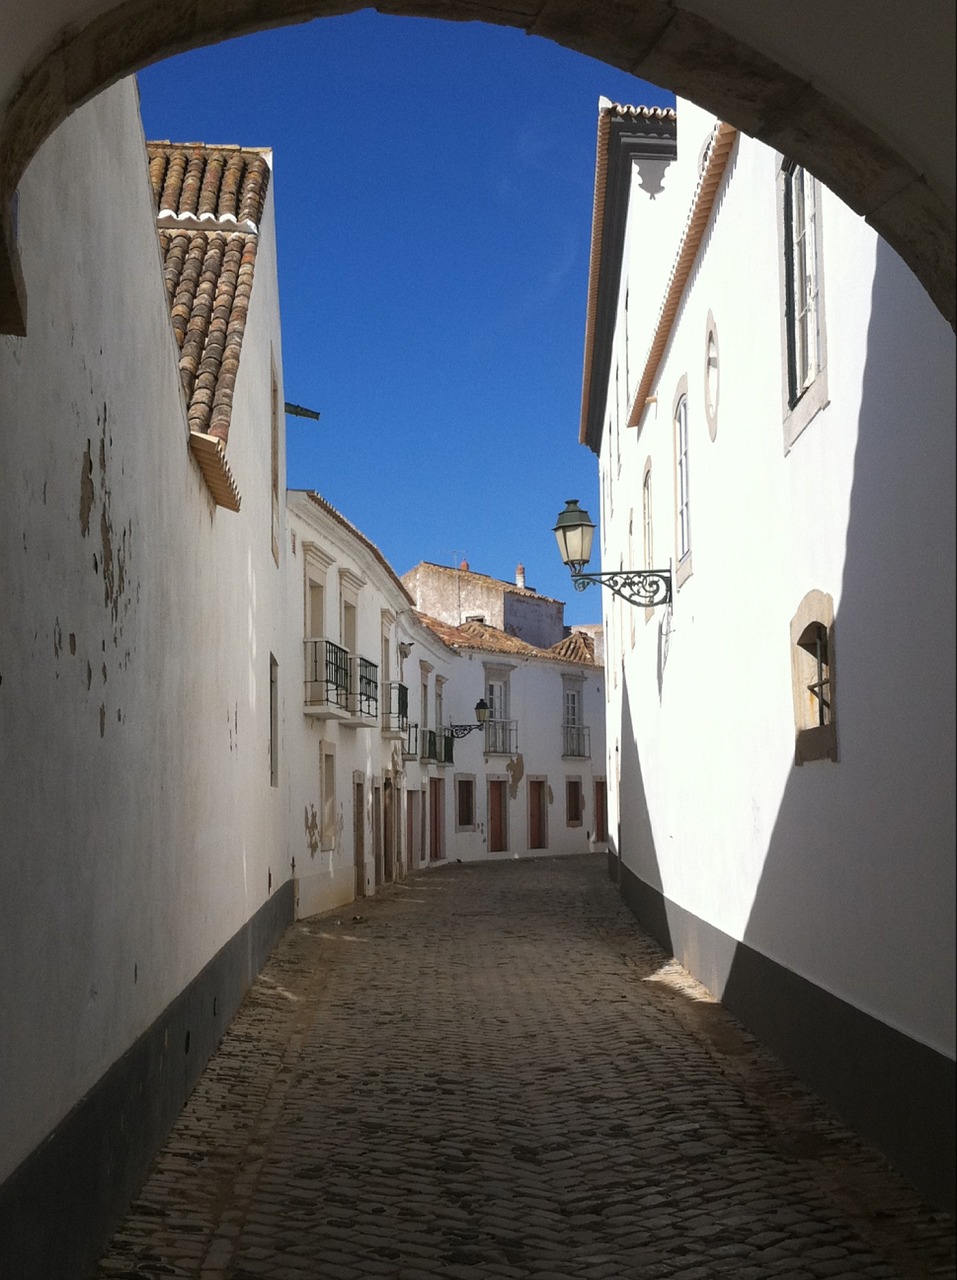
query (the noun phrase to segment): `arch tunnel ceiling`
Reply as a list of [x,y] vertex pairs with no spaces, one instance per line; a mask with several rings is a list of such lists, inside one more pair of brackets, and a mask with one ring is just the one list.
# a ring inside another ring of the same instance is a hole
[[[806,0],[799,6],[756,0],[697,0],[693,7],[670,0],[401,0],[375,7],[383,13],[513,26],[598,59],[699,103],[731,124],[801,162],[871,223],[906,261],[952,326],[955,318],[955,8],[951,0],[923,0],[918,23],[913,6],[898,0],[859,0],[835,6],[831,0]],[[22,277],[17,254],[13,196],[22,173],[40,144],[71,111],[117,80],[163,57],[261,29],[369,7],[326,0],[197,0],[167,7],[150,0],[46,0],[45,4],[17,6],[0,51],[0,332],[26,333],[30,282]]]

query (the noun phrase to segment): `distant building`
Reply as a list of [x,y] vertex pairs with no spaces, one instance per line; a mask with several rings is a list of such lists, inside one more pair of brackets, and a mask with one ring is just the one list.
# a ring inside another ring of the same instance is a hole
[[418,609],[442,621],[455,625],[474,622],[491,626],[540,648],[549,648],[564,638],[563,603],[540,594],[526,586],[524,566],[517,565],[515,582],[508,582],[472,571],[464,560],[457,569],[423,562],[402,576],[402,580],[412,596]]

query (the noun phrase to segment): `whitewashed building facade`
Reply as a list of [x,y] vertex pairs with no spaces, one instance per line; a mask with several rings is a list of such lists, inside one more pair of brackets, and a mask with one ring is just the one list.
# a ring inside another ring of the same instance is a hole
[[797,166],[684,101],[674,114],[601,102],[581,438],[600,458],[602,569],[670,569],[672,606],[641,609],[604,594],[612,871],[641,921],[730,1008],[940,1203],[954,1205],[954,336],[901,261],[859,218]]
[[104,1231],[124,1207],[258,968],[294,914],[278,773],[285,560],[281,356],[270,154],[236,147],[145,146],[133,82],[127,80],[76,112],[42,147],[19,186],[19,248],[32,279],[30,335],[0,338],[0,563],[3,603],[0,613],[0,1040],[0,1272],[21,1279],[81,1274],[93,1264]]

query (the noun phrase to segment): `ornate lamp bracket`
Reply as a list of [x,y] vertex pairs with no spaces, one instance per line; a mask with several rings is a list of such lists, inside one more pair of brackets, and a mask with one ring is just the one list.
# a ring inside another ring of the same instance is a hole
[[573,572],[571,576],[576,590],[581,591],[594,584],[606,587],[632,605],[650,607],[672,603],[672,579],[670,570],[620,571],[589,573]]

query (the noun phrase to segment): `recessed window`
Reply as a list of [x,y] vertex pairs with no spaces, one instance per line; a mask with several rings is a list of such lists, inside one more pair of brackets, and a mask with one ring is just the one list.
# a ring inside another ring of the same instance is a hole
[[475,778],[471,776],[457,776],[455,783],[456,813],[456,827],[457,831],[470,830],[475,830],[476,823],[475,802]]
[[279,783],[279,700],[278,677],[278,663],[274,656],[270,653],[269,664],[269,743],[270,783],[272,787],[278,787]]
[[807,594],[791,622],[792,687],[795,723],[795,764],[800,765],[813,760],[837,760],[833,603],[828,594],[815,590]]
[[704,379],[704,396],[705,414],[710,437],[712,441],[716,438],[719,397],[719,359],[717,333],[713,317],[709,311],[706,335]]
[[683,377],[680,382],[673,413],[675,464],[675,490],[677,559],[676,580],[679,588],[691,573],[691,501],[688,398],[687,391],[687,378]]
[[780,182],[781,200],[779,224],[783,250],[785,402],[785,447],[789,448],[815,415],[828,403],[826,371],[826,339],[824,317],[823,265],[819,183],[801,166],[784,160]]

